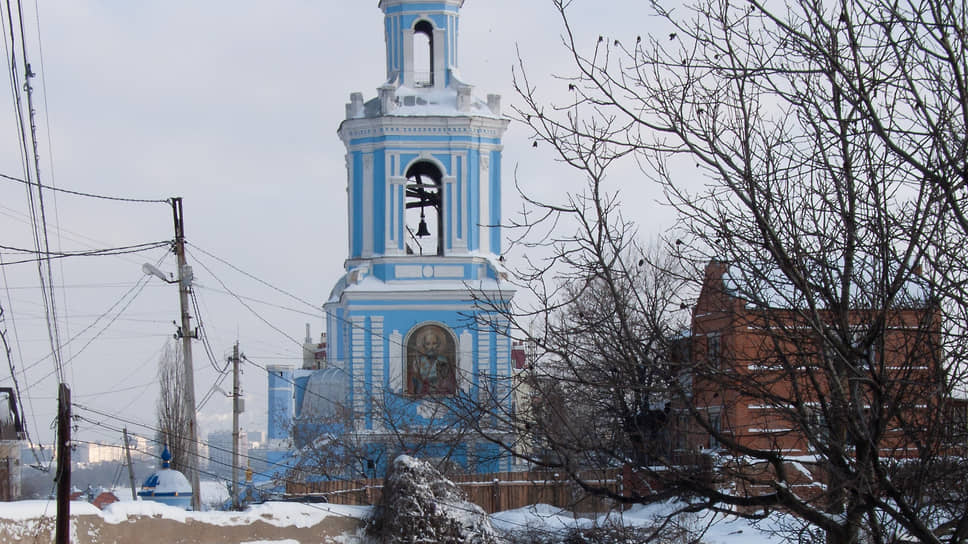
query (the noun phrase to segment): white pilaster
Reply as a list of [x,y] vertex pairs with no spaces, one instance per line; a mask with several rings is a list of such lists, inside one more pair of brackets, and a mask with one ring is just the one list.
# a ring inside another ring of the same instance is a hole
[[389,337],[389,388],[391,392],[401,394],[405,393],[405,389],[403,381],[405,363],[403,359],[404,347],[403,338],[399,331],[394,330]]
[[470,332],[466,330],[460,334],[458,341],[458,383],[463,391],[468,391],[473,381],[473,337]]
[[434,29],[433,34],[433,51],[434,55],[432,68],[433,72],[433,84],[435,88],[444,89],[446,82],[446,62],[445,55],[447,44],[447,33],[445,29]]
[[414,44],[414,33],[413,29],[406,29],[402,31],[403,39],[403,81],[403,85],[411,87],[414,85],[414,63],[413,56],[414,52],[413,48]]
[[480,155],[479,185],[480,205],[479,215],[480,223],[479,228],[480,250],[484,252],[491,252],[490,241],[491,228],[490,223],[491,196],[490,191],[490,157],[483,152]]
[[459,246],[457,238],[457,208],[460,204],[457,202],[456,181],[456,177],[452,176],[444,176],[442,180],[443,190],[441,195],[442,205],[444,208],[443,220],[445,221],[444,229],[445,235],[445,254],[449,253],[458,248]]
[[[373,208],[374,194],[373,157],[370,153],[363,156],[362,189],[363,202],[362,205],[364,216],[376,213]],[[362,257],[373,257],[373,226],[372,221],[364,220],[362,227],[363,244],[362,249]]]
[[399,176],[393,176],[389,178],[388,187],[386,222],[386,254],[391,255],[399,255],[404,253],[403,249],[402,230],[401,226],[405,216],[405,198],[404,194],[406,182],[406,178]]
[[350,321],[351,330],[350,335],[350,350],[351,364],[353,371],[351,388],[352,387],[354,394],[353,410],[355,414],[360,415],[365,414],[365,401],[368,394],[365,387],[365,368],[366,364],[365,351],[365,318],[360,316],[353,316]]

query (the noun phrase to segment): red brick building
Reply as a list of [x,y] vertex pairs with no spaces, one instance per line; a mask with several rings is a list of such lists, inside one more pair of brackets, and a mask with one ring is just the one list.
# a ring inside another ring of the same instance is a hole
[[945,423],[937,416],[946,397],[941,365],[940,328],[937,310],[924,289],[912,280],[886,311],[868,306],[838,312],[808,304],[798,305],[792,295],[784,295],[775,284],[762,283],[774,292],[752,302],[739,293],[750,292],[725,263],[713,262],[706,267],[704,283],[692,316],[691,356],[693,368],[693,403],[715,433],[704,429],[691,433],[690,447],[716,448],[719,440],[728,441],[732,452],[745,448],[777,451],[789,456],[807,455],[836,442],[848,448],[862,436],[871,436],[881,457],[911,457],[926,446],[924,437],[937,432]]

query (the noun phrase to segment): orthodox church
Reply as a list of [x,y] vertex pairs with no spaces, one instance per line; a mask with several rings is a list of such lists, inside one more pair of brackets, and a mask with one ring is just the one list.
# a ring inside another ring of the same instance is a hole
[[[463,400],[487,398],[497,410],[511,410],[512,345],[506,333],[508,324],[492,309],[509,304],[514,293],[501,264],[501,172],[502,138],[509,122],[502,114],[500,96],[491,94],[480,100],[458,71],[458,27],[463,0],[380,0],[386,39],[386,75],[374,98],[366,101],[362,93],[352,93],[338,134],[346,148],[348,248],[345,270],[324,305],[327,329],[322,344],[314,344],[307,331],[307,358],[299,371],[274,366],[269,385],[269,439],[285,439],[288,424],[297,448],[328,432],[351,432],[368,450],[369,463],[378,474],[398,453],[443,458],[480,473],[511,470],[510,458],[494,445],[462,435],[448,407]],[[427,430],[439,436],[428,443]]]

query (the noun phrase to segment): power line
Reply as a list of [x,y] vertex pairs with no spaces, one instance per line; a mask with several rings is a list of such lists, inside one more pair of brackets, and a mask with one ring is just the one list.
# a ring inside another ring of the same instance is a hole
[[273,285],[240,268],[226,260],[219,257],[201,248],[194,244],[189,243],[190,246],[204,254],[224,264],[234,270],[255,281],[308,306],[318,311],[319,306],[310,302],[287,291]]
[[13,182],[24,184],[30,187],[42,188],[49,191],[102,200],[135,203],[153,203],[170,204],[170,199],[146,199],[103,195],[85,192],[66,189],[52,186],[44,186],[16,177],[0,173],[0,179],[4,179]]
[[271,323],[257,312],[238,295],[234,292],[202,262],[195,259],[221,286],[251,313],[266,325],[287,338],[297,345],[302,346],[302,343]]
[[[41,256],[45,259],[81,256],[97,256],[130,253],[144,251],[154,249],[158,247],[170,245],[171,242],[167,240],[150,242],[125,246],[79,251],[42,251],[9,246],[0,244],[0,249],[16,253]],[[16,262],[6,264],[17,264]]]
[[286,306],[273,303],[260,299],[231,292],[226,290],[210,287],[194,282],[192,287],[199,289],[232,296],[237,299],[245,300],[266,306],[272,307],[310,317],[318,318],[322,316],[322,312],[312,313]]
[[[131,289],[127,290],[123,295],[86,327],[65,342],[62,347],[67,345],[73,342],[99,323],[119,306],[124,304],[123,308],[119,311],[106,327],[100,331],[97,335],[98,336],[104,332],[108,326],[116,320],[141,292],[148,283],[145,279],[148,276],[142,276]],[[51,357],[51,352],[43,357],[24,367],[23,371],[25,372]],[[168,251],[164,255],[155,262],[157,266],[167,257]],[[37,381],[41,381],[51,375],[49,373]],[[77,356],[80,352],[73,354],[71,360]],[[81,351],[87,347],[91,342],[88,342]]]

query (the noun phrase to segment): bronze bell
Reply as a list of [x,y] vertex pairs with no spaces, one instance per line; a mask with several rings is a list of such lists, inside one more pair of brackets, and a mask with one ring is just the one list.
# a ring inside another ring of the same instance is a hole
[[430,235],[424,216],[423,210],[421,207],[420,223],[419,221],[418,228],[416,234],[417,237],[425,237]]

